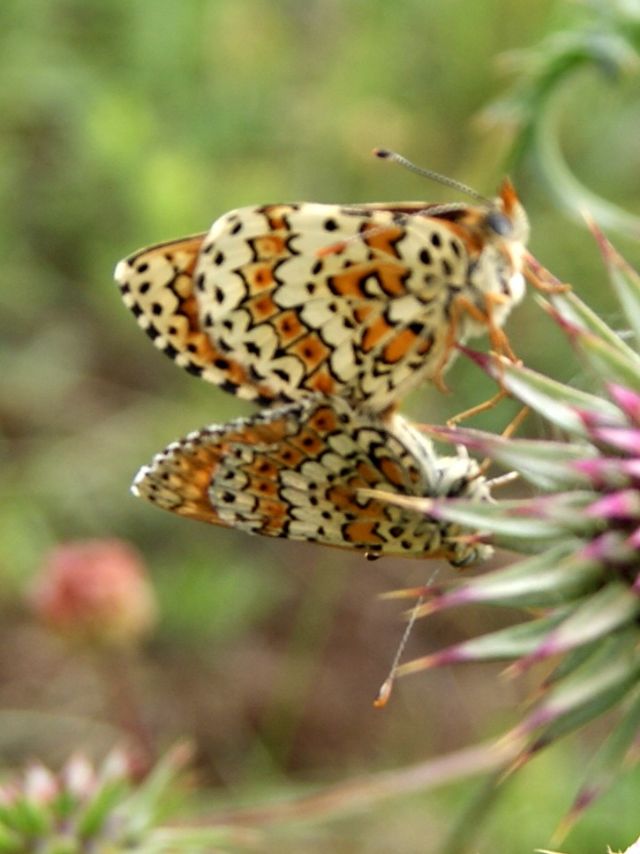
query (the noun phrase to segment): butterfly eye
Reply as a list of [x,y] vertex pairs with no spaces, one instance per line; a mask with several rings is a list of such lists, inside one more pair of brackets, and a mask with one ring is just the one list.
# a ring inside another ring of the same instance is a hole
[[507,216],[496,210],[490,210],[486,217],[486,223],[489,228],[494,231],[497,235],[505,237],[510,236],[513,230],[513,226],[511,221]]

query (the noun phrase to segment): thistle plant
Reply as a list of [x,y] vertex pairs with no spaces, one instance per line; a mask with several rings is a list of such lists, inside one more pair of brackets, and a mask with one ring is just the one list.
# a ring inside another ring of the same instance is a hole
[[135,783],[135,771],[127,755],[121,751],[114,751],[96,768],[84,755],[75,755],[57,775],[41,764],[33,764],[21,775],[7,779],[0,785],[0,853],[5,854],[66,854],[136,852],[159,854],[178,851],[191,852],[211,851],[216,843],[231,838],[224,828],[206,829],[172,828],[161,825],[168,794],[189,757],[189,751],[182,745],[167,754],[141,783]]
[[535,490],[535,496],[476,505],[460,500],[426,501],[424,512],[474,528],[479,540],[526,555],[509,566],[477,577],[395,594],[425,596],[427,601],[416,612],[421,616],[473,603],[524,608],[532,615],[527,621],[450,647],[398,667],[397,676],[443,665],[473,661],[504,660],[510,662],[508,674],[519,675],[537,663],[553,659],[554,667],[546,676],[525,718],[506,737],[518,745],[514,768],[546,746],[617,705],[621,719],[602,747],[565,823],[565,829],[607,785],[633,750],[640,728],[640,359],[640,278],[594,227],[609,274],[629,326],[630,336],[616,333],[572,292],[553,296],[542,304],[577,350],[581,363],[599,389],[595,394],[582,391],[510,362],[467,350],[467,354],[510,392],[567,438],[554,440],[514,439],[473,429],[437,428],[439,438],[461,444],[520,474]]

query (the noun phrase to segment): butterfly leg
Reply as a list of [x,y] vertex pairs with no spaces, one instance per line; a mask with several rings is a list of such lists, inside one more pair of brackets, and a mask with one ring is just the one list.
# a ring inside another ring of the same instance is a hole
[[469,310],[472,305],[465,297],[459,296],[452,303],[450,315],[450,321],[447,330],[441,356],[434,370],[433,381],[439,390],[444,393],[449,393],[450,391],[444,380],[443,375],[448,363],[451,352],[455,347],[460,318],[464,312]]
[[493,320],[492,316],[494,306],[499,305],[509,299],[501,294],[486,294],[485,299],[485,310],[481,309],[464,295],[458,295],[452,303],[449,323],[443,348],[443,352],[434,372],[433,381],[442,392],[449,392],[443,377],[451,351],[457,343],[457,333],[461,317],[466,313],[478,323],[486,326],[492,348],[495,352],[506,357],[512,361],[517,361],[516,357],[504,332]]
[[[510,345],[509,339],[500,326],[494,323],[492,316],[494,306],[502,304],[506,298],[503,294],[485,294],[485,312],[465,297],[459,296],[454,305],[454,310],[458,310],[455,316],[457,321],[463,311],[467,313],[475,320],[487,326],[489,336],[492,348],[498,355],[505,356],[512,361],[516,362],[517,358]],[[499,392],[487,400],[454,416],[447,421],[447,426],[452,427],[467,419],[492,408],[509,394],[502,387]],[[451,346],[455,343],[455,327],[452,321],[451,328],[454,334]]]
[[485,294],[485,313],[479,311],[472,303],[472,307],[477,313],[475,316],[470,312],[478,322],[486,322],[488,333],[492,349],[500,356],[504,356],[513,362],[517,362],[518,360],[503,329],[494,322],[493,317],[493,308],[509,301],[509,298],[503,294],[491,293]]
[[453,416],[446,421],[447,427],[454,427],[464,421],[476,415],[491,409],[509,394],[503,389],[502,389],[490,398]]
[[532,254],[526,252],[525,261],[524,272],[528,282],[539,291],[546,294],[552,294],[565,293],[571,290],[571,285],[561,282],[542,265],[537,260]]
[[[528,406],[523,406],[500,434],[501,438],[508,439],[516,432],[529,415],[531,410]],[[518,480],[521,476],[518,472],[512,471],[491,480],[492,488],[512,483],[514,480]],[[482,475],[486,475],[491,466],[493,461],[490,457],[486,457],[480,463],[479,468]]]

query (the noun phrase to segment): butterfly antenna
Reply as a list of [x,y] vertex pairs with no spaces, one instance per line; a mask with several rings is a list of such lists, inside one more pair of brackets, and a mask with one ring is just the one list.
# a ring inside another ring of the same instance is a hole
[[[374,708],[383,708],[387,703],[390,697],[395,680],[397,668],[417,618],[419,609],[426,599],[422,594],[417,599],[413,607],[406,627],[400,641],[387,677],[382,684],[373,702]],[[431,586],[439,571],[435,570],[428,582],[427,586]]]
[[396,152],[381,148],[374,148],[373,153],[376,157],[394,162],[413,172],[443,185],[457,190],[487,205],[492,205],[491,201],[476,191],[464,184],[460,182],[431,170],[418,166],[403,156]]
[[519,479],[521,476],[518,472],[512,471],[485,481],[492,492],[496,489],[510,484]]

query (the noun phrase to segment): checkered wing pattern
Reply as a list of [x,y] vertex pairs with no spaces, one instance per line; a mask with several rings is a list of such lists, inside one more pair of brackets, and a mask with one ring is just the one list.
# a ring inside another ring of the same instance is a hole
[[170,445],[139,472],[133,487],[134,493],[160,507],[183,516],[256,534],[313,542],[365,552],[368,556],[398,555],[447,559],[459,566],[485,557],[490,550],[486,546],[469,544],[459,539],[460,527],[428,517],[418,508],[399,507],[362,492],[373,489],[411,497],[463,496],[475,500],[487,500],[490,492],[474,461],[465,456],[437,457],[431,442],[397,414],[387,423],[353,409],[345,399],[313,395],[302,401],[222,425],[212,425]]

